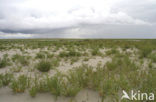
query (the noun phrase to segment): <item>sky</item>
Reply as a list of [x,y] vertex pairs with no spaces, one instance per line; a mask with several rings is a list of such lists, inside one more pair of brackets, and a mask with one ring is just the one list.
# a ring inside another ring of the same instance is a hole
[[156,0],[0,0],[0,39],[21,38],[152,38],[156,39]]

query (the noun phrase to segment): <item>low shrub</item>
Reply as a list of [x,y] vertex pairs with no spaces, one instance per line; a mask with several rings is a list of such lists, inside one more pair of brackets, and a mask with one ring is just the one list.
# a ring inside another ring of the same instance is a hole
[[0,74],[0,82],[2,86],[6,86],[9,85],[9,84],[11,81],[13,77],[13,74],[7,73],[3,74]]
[[27,56],[23,56],[18,54],[15,54],[15,56],[14,54],[12,58],[13,62],[17,61],[18,62],[22,65],[25,66],[29,65],[29,60],[27,60],[31,57]]
[[20,65],[27,66],[29,63],[28,59],[23,56],[22,55],[19,59],[19,62],[22,64]]
[[3,59],[5,58],[1,59],[0,60],[0,68],[2,68],[6,67],[8,63],[7,59]]
[[64,84],[63,89],[63,93],[61,93],[65,96],[70,97],[74,97],[81,89],[82,88],[78,85],[80,84],[73,83],[69,83],[71,82]]
[[34,86],[29,90],[29,94],[33,97],[35,97],[38,91],[37,87],[35,86]]
[[122,56],[122,58],[113,57],[112,60],[112,62],[108,62],[107,61],[106,66],[109,71],[111,71],[120,72],[118,73],[122,72],[126,73],[128,71],[136,71],[138,68],[134,62],[130,60],[128,56]]
[[2,60],[0,57],[0,68],[3,68],[11,64],[10,63],[9,61],[11,60],[8,58],[8,54],[4,54]]
[[100,49],[94,48],[96,49],[92,49],[91,54],[94,56],[98,55],[101,56],[103,54],[98,50]]
[[51,69],[51,65],[50,61],[45,60],[41,60],[39,63],[38,62],[36,66],[39,71],[43,72],[47,72]]
[[24,92],[28,85],[28,78],[24,75],[22,75],[17,78],[19,79],[16,79],[12,80],[10,87],[12,88],[13,92],[18,93]]
[[40,52],[38,53],[37,53],[35,58],[37,58],[41,59],[45,58],[45,54]]
[[114,55],[120,54],[118,50],[114,48],[113,48],[110,50],[106,51],[106,55],[111,55],[116,54]]
[[63,51],[59,53],[59,56],[62,57],[80,57],[81,55],[81,53],[73,50],[71,50],[67,52]]
[[47,78],[47,85],[49,89],[49,91],[53,94],[57,96],[60,96],[63,88],[62,87],[62,82],[61,81],[63,80],[60,79],[60,75],[56,74],[56,75],[50,78]]
[[149,58],[153,61],[151,62],[156,63],[156,53],[153,53],[149,55]]
[[140,50],[140,58],[145,58],[149,56],[152,51],[153,50],[149,47],[142,47]]

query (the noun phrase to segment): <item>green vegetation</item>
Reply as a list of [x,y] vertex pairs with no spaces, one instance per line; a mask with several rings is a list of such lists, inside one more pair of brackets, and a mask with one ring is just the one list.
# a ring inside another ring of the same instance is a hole
[[44,72],[48,72],[51,68],[51,63],[49,61],[45,60],[42,60],[38,63],[37,63],[36,67],[39,71]]
[[35,97],[38,91],[37,87],[33,86],[29,91],[29,94],[33,97]]
[[148,55],[152,52],[152,49],[150,48],[144,47],[140,49],[140,58],[144,58],[149,56]]
[[[102,98],[102,102],[105,98],[110,97],[114,101],[118,102],[119,100],[118,96],[120,91],[124,90],[128,91],[132,90],[140,90],[144,92],[154,92],[151,90],[156,90],[156,44],[156,40],[144,40],[146,39],[138,40],[133,40],[109,39],[105,40],[101,39],[63,39],[40,39],[16,40],[11,39],[9,40],[0,40],[0,51],[9,51],[12,49],[16,49],[21,51],[21,53],[13,55],[11,54],[5,54],[0,60],[0,68],[3,68],[11,64],[14,65],[8,70],[14,73],[12,74],[7,73],[5,74],[0,74],[0,87],[9,86],[16,93],[20,93],[24,92],[28,89],[30,96],[35,97],[39,93],[43,93],[47,92],[53,95],[58,96],[75,97],[79,91],[84,89],[88,89],[96,91]],[[95,64],[99,59],[100,57],[101,62],[93,67],[94,63],[91,59],[96,59]],[[67,62],[67,67],[74,67],[74,68],[64,69],[61,71],[62,66],[66,65]],[[27,75],[21,75],[20,74],[26,70]],[[12,56],[12,60],[8,60],[10,55]],[[104,57],[108,58],[108,61],[104,59]],[[30,76],[35,74],[35,78]],[[51,74],[50,69],[53,69]],[[39,73],[41,72],[47,72],[45,73]],[[28,51],[25,49],[29,49]],[[75,65],[79,67],[75,67]],[[36,71],[36,69],[40,71]],[[19,77],[15,75],[19,75]],[[33,53],[32,55],[31,50]]]
[[126,73],[127,72],[131,71],[132,70],[136,71],[138,68],[135,64],[135,63],[130,60],[127,56],[122,56],[124,57],[116,58],[118,57],[113,57],[112,62],[110,62],[106,63],[106,67],[107,67],[109,71],[122,72]]
[[4,54],[2,60],[0,57],[0,68],[3,68],[9,65],[10,64],[9,61],[8,55],[5,54],[5,56]]
[[108,55],[119,54],[119,51],[117,49],[113,48],[112,49],[107,51],[106,54],[106,55],[110,56]]
[[94,56],[98,55],[101,56],[102,54],[99,50],[98,48],[94,48],[93,50],[92,48],[91,54]]
[[13,75],[14,74],[7,73],[3,74],[0,74],[0,86],[5,86],[10,85],[8,84],[12,81]]
[[17,78],[19,79],[16,79],[12,80],[10,87],[12,88],[13,92],[18,93],[24,92],[28,85],[28,78],[24,75],[22,75]]
[[23,56],[18,54],[15,54],[15,56],[14,54],[12,58],[13,62],[19,62],[21,65],[25,66],[29,65],[29,60],[27,60],[31,57],[27,56]]
[[45,58],[45,54],[41,52],[40,52],[36,54],[36,58],[43,59],[41,58]]
[[154,69],[150,69],[149,72],[151,74],[145,75],[147,76],[145,81],[144,79],[144,83],[142,87],[142,91],[147,92],[147,93],[154,92],[155,95],[156,93],[156,92],[152,90],[156,90],[156,70]]
[[0,68],[2,68],[8,65],[6,64],[8,63],[6,59],[0,59]]
[[54,67],[58,67],[60,63],[60,59],[58,58],[53,58],[51,61],[51,65],[54,69]]
[[22,68],[21,66],[16,66],[18,67],[12,67],[11,70],[13,72],[20,72]]
[[48,78],[47,81],[47,85],[49,89],[49,91],[53,94],[57,96],[60,96],[61,94],[62,87],[61,83],[61,79],[60,81],[59,76],[55,75],[57,76],[51,77],[53,78]]
[[156,63],[156,53],[153,53],[149,55],[149,58],[153,61],[151,62]]
[[[57,50],[64,47],[65,48],[72,48],[87,49],[92,48],[90,49],[97,48],[116,48],[120,47],[121,49],[136,48],[142,50],[145,48],[146,49],[150,49],[152,50],[156,48],[155,43],[156,43],[155,39],[151,40],[146,40],[144,39],[140,40],[134,39],[135,40],[130,40],[124,39],[126,40],[116,39],[112,40],[112,39],[79,39],[46,39],[25,39],[27,40],[21,39],[1,39],[0,42],[0,50],[5,50],[15,48],[19,49],[24,47],[26,50],[27,48],[34,49],[40,48],[42,49],[46,47],[48,48],[53,47]],[[24,45],[20,47],[18,45]]]
[[71,58],[71,64],[73,64],[73,63],[78,61],[79,59],[79,57],[75,57]]
[[60,52],[59,56],[62,57],[80,57],[81,55],[82,54],[78,52],[73,50],[68,51],[70,52],[66,52],[64,51]]

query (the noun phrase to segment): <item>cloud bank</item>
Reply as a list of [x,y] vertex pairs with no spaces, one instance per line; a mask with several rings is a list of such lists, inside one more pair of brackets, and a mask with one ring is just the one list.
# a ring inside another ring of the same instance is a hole
[[0,0],[0,38],[51,38],[109,38],[156,38],[156,29],[155,31],[156,23],[156,1],[154,0],[95,0],[13,0]]

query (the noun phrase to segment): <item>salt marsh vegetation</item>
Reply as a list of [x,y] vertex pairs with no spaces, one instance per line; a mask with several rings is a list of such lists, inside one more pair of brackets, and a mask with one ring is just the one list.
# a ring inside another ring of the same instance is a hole
[[[0,40],[0,88],[3,89],[7,87],[15,94],[25,93],[30,95],[32,97],[36,99],[38,94],[49,94],[55,97],[57,101],[61,97],[69,98],[68,102],[79,102],[77,98],[79,95],[79,101],[84,97],[78,94],[85,90],[92,91],[98,95],[98,97],[94,97],[99,101],[96,102],[120,102],[122,90],[130,91],[131,90],[139,90],[145,92],[155,92],[156,86],[156,40],[125,40],[115,39],[113,40],[109,39],[105,40],[99,39],[61,39],[16,39],[12,40],[7,39],[5,40]],[[89,99],[84,99],[85,102],[90,102]],[[122,102],[130,102],[127,100],[122,100]],[[66,102],[65,100],[61,102]]]

